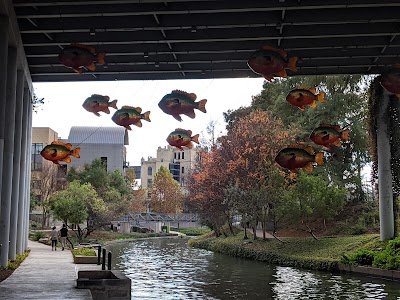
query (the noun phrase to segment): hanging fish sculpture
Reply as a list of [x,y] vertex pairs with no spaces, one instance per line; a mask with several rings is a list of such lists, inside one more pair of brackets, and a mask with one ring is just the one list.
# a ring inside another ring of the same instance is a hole
[[325,93],[321,92],[317,94],[315,88],[302,87],[298,87],[298,88],[291,91],[289,93],[286,98],[287,101],[292,105],[297,107],[301,110],[304,110],[306,105],[312,108],[316,108],[316,101],[318,101],[322,103],[324,102]]
[[250,68],[254,73],[258,74],[263,75],[266,80],[271,81],[274,77],[274,76],[286,78],[287,77],[286,68],[296,73],[297,69],[296,65],[298,58],[296,57],[292,57],[288,58],[287,52],[281,49],[277,49],[268,45],[264,45],[261,49],[254,52],[249,59],[247,63]]
[[100,95],[96,94],[94,94],[85,100],[82,106],[88,111],[93,113],[97,116],[100,116],[99,112],[103,112],[109,114],[110,114],[109,106],[110,107],[117,109],[117,100],[112,100],[114,101],[109,102],[110,98],[107,96]]
[[183,114],[191,118],[195,118],[195,114],[194,109],[198,109],[204,113],[206,113],[205,107],[207,100],[205,99],[198,101],[200,102],[195,102],[197,96],[193,93],[189,93],[182,91],[178,90],[174,90],[169,94],[165,95],[158,104],[158,105],[164,113],[171,115],[178,121],[182,121],[180,114]]
[[51,144],[46,146],[41,152],[41,156],[47,160],[51,161],[55,164],[59,164],[59,161],[63,161],[70,164],[71,160],[70,155],[71,155],[77,158],[80,158],[80,149],[79,147],[74,149],[73,151],[72,147],[73,146],[69,143],[66,144],[62,142],[58,141],[53,141]]
[[341,143],[340,139],[347,141],[349,140],[349,129],[341,130],[340,125],[323,124],[319,124],[321,125],[312,131],[310,138],[314,143],[322,146],[329,150],[332,148],[331,145],[338,147],[340,147]]
[[134,125],[138,127],[142,127],[141,119],[151,122],[150,117],[150,111],[148,111],[141,115],[142,109],[139,107],[123,106],[123,107],[115,112],[112,118],[112,119],[116,124],[124,127],[129,130],[132,130],[130,126],[130,125]]
[[324,155],[323,152],[318,153],[314,155],[314,150],[311,146],[306,147],[301,145],[289,145],[288,147],[281,150],[280,151],[275,158],[275,161],[282,167],[288,169],[292,172],[297,172],[297,169],[303,169],[309,172],[313,172],[313,167],[312,163],[315,162],[319,165],[323,165],[323,159]]
[[400,64],[395,64],[391,69],[386,72],[382,74],[380,82],[381,86],[385,88],[388,92],[395,94],[399,99],[400,97]]
[[192,136],[192,131],[178,128],[174,130],[176,131],[171,132],[167,138],[167,142],[172,146],[174,146],[182,151],[183,151],[183,146],[189,148],[187,149],[192,149],[193,145],[192,141],[198,144],[199,144],[198,137],[199,139],[199,134]]
[[73,43],[65,47],[59,55],[58,58],[61,63],[66,66],[73,69],[76,72],[80,74],[82,73],[82,66],[91,71],[96,71],[95,62],[102,65],[105,64],[105,52],[100,52],[96,54],[96,49],[93,47],[81,44]]

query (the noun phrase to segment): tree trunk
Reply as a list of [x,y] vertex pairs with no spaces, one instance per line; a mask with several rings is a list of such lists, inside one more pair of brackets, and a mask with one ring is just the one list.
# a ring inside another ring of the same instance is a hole
[[264,221],[262,221],[262,225],[263,235],[263,240],[266,240],[266,222]]
[[276,236],[276,232],[274,231],[272,234],[272,236],[280,242],[284,244],[285,242]]
[[302,221],[307,228],[307,230],[303,230],[311,234],[314,239],[317,240],[319,239],[314,235],[314,234],[313,230],[307,225],[309,224],[306,224],[306,223]]
[[232,223],[229,219],[228,221],[229,229],[232,235],[234,235],[234,233]]
[[244,223],[244,239],[248,239],[247,232],[247,223]]
[[256,225],[254,225],[253,228],[253,240],[256,240],[257,239],[256,230]]

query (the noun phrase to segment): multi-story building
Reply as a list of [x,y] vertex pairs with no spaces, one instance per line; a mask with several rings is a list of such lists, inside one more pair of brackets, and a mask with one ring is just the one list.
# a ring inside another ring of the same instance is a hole
[[71,157],[71,163],[68,164],[68,168],[73,167],[78,168],[82,167],[86,164],[90,164],[95,159],[100,159],[107,167],[107,171],[111,172],[118,169],[123,175],[124,168],[128,167],[128,163],[126,161],[126,149],[125,145],[129,145],[128,134],[125,128],[121,127],[98,127],[74,126],[71,129],[67,140],[62,140],[63,142],[72,144],[74,149],[79,146],[80,150],[80,159]]
[[184,192],[186,184],[188,175],[195,162],[197,155],[197,151],[195,148],[191,149],[186,149],[182,151],[170,146],[164,147],[158,147],[157,152],[157,156],[154,158],[149,156],[147,161],[142,157],[141,164],[141,184],[143,188],[146,188],[152,184],[155,175],[160,167],[163,166],[170,171],[173,177],[180,185]]

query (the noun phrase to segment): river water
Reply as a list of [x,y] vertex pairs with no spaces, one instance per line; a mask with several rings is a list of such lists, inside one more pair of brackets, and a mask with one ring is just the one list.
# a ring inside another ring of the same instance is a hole
[[369,299],[391,299],[400,300],[400,282],[385,280],[354,275],[343,275],[312,271],[288,267],[283,267],[255,261],[237,258],[187,246],[187,239],[176,239],[153,239],[122,243],[107,246],[107,250],[113,252],[113,269],[118,269],[131,279],[132,293],[132,299],[139,300],[158,299],[162,300],[177,299],[266,299],[293,300],[302,299],[344,299],[348,300]]

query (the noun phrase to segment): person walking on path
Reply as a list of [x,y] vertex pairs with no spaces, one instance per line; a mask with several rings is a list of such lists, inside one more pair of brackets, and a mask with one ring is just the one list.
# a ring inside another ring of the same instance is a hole
[[62,248],[62,252],[66,246],[66,243],[68,235],[68,230],[66,225],[64,223],[62,227],[60,230],[60,239]]
[[52,252],[53,250],[56,251],[57,249],[58,233],[55,226],[54,227],[53,225],[52,230],[50,233],[50,237],[49,239],[51,240]]

